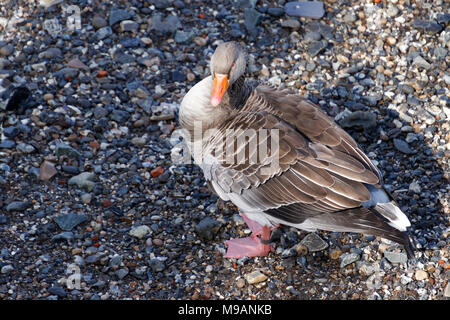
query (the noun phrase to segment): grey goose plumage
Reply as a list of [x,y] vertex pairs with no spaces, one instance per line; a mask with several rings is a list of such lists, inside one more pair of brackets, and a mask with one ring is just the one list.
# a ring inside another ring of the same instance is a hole
[[[410,225],[408,219],[382,185],[381,173],[350,136],[312,102],[287,90],[281,90],[270,85],[245,79],[246,53],[242,46],[234,42],[227,42],[218,46],[211,60],[211,75],[194,86],[186,95],[181,103],[179,117],[181,125],[191,133],[189,143],[192,151],[195,144],[203,152],[194,154],[195,162],[202,168],[206,179],[216,193],[224,200],[230,200],[249,218],[264,226],[287,225],[310,231],[319,229],[341,232],[355,232],[383,237],[404,245],[410,257],[414,252],[405,232]],[[267,157],[250,162],[262,146],[276,152],[278,159]],[[225,92],[219,92],[215,87],[223,78],[228,79]],[[195,123],[201,124],[202,137],[193,137]],[[274,144],[270,137],[271,129],[277,129],[278,142]],[[270,135],[261,140],[256,133],[265,128]],[[279,165],[272,168],[271,163],[276,160]],[[238,156],[243,156],[243,161],[237,161]],[[239,134],[229,135],[230,130]]]

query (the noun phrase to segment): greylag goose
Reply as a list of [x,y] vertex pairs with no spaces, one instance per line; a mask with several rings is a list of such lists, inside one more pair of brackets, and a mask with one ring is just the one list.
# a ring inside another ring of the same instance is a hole
[[234,202],[252,232],[250,237],[226,241],[227,249],[226,257],[235,258],[267,255],[273,249],[270,244],[271,230],[282,224],[308,231],[325,230],[337,232],[354,232],[377,236],[402,244],[406,249],[409,256],[413,257],[413,249],[406,232],[411,223],[382,185],[380,172],[350,136],[312,102],[296,94],[245,78],[247,54],[244,48],[236,42],[224,42],[217,47],[212,57],[210,66],[211,74],[191,88],[180,104],[179,120],[185,132],[188,145],[195,162],[202,168],[206,181],[222,200]]

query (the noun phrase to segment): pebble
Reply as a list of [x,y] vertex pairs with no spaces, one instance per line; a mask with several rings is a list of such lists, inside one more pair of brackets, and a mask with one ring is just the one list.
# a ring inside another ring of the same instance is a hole
[[448,297],[446,298],[450,297],[450,282],[448,282],[444,290],[444,297]]
[[3,274],[7,274],[13,271],[14,270],[14,266],[9,264],[10,265],[6,265],[1,268],[0,272]]
[[428,278],[428,273],[426,271],[422,270],[417,270],[415,273],[415,279],[418,281],[424,280]]
[[129,233],[130,235],[139,239],[141,239],[145,237],[150,231],[150,229],[149,227],[145,225],[140,225],[142,226],[136,226],[131,229]]
[[414,62],[412,63],[418,67],[423,68],[427,70],[429,70],[431,68],[431,64],[428,63],[425,59],[420,56],[416,56],[413,61]]
[[417,182],[415,181],[410,184],[408,189],[411,191],[413,191],[415,193],[420,194],[422,190],[421,189],[420,184]]
[[239,278],[236,282],[236,286],[241,289],[245,287],[245,280],[243,278]]
[[341,255],[340,256],[340,268],[343,268],[359,260],[360,259],[360,255],[356,253],[345,253]]
[[393,139],[394,145],[397,150],[405,154],[412,154],[416,152],[410,148],[408,144],[404,140],[398,139]]
[[49,290],[48,290],[50,294],[55,295],[62,298],[65,298],[67,295],[66,291],[61,286],[57,285],[49,288]]
[[390,251],[386,251],[385,250],[384,255],[389,262],[394,263],[402,264],[407,262],[407,257],[406,253]]
[[26,210],[26,209],[30,207],[30,203],[25,201],[13,201],[6,206],[6,211],[9,212],[17,211],[21,212]]
[[124,9],[112,8],[109,15],[109,25],[112,26],[115,24],[124,20],[128,20],[128,19],[132,18],[132,16],[129,11],[128,11]]
[[73,232],[67,231],[60,233],[56,235],[51,238],[51,241],[55,242],[64,240],[65,241],[69,243],[70,243],[74,240],[74,236]]
[[91,172],[83,172],[73,177],[68,180],[68,184],[71,185],[76,185],[78,188],[83,189],[88,192],[91,192],[94,188],[96,184],[93,180],[94,180],[96,176],[95,173]]
[[299,30],[301,26],[300,22],[298,20],[292,19],[282,20],[281,26],[285,28],[289,28],[293,30]]
[[149,266],[153,272],[154,273],[162,272],[166,267],[163,261],[162,261],[158,259],[150,259],[148,263],[149,265]]
[[267,276],[262,273],[258,270],[254,271],[245,275],[245,277],[246,281],[250,284],[256,284],[267,280],[268,278]]
[[310,56],[314,57],[318,55],[321,52],[328,46],[328,42],[326,40],[322,40],[320,41],[313,41],[308,47],[307,51]]
[[54,220],[61,229],[65,231],[70,231],[78,225],[88,220],[88,219],[87,215],[83,214],[67,213],[69,214],[61,214],[54,218]]
[[77,159],[81,157],[81,153],[77,151],[77,150],[65,143],[58,143],[56,146],[55,150],[55,154],[57,157],[66,156],[70,158],[74,158]]
[[326,242],[315,233],[311,233],[304,237],[300,243],[308,248],[309,252],[315,252],[324,250],[328,247],[328,243]]
[[211,217],[207,217],[203,219],[195,226],[195,230],[198,235],[202,238],[210,241],[214,239],[219,230],[222,226],[221,222]]
[[107,21],[102,17],[101,16],[95,15],[91,21],[92,27],[93,25],[95,29],[99,29],[107,26]]

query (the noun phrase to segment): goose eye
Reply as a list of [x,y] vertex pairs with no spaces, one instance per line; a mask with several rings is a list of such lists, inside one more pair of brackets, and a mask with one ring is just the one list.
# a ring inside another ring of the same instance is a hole
[[231,66],[231,69],[233,69],[235,65],[235,62],[233,62]]

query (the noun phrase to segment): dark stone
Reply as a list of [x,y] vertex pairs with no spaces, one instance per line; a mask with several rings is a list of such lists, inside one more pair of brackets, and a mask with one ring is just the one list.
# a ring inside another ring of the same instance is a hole
[[317,55],[327,47],[328,43],[326,40],[323,40],[319,41],[314,41],[310,43],[307,50],[309,55],[313,57]]
[[148,262],[149,265],[153,272],[153,273],[157,273],[162,271],[165,269],[165,265],[164,262],[158,259],[150,259]]
[[267,13],[272,16],[278,17],[282,17],[280,16],[284,15],[284,9],[282,8],[268,8]]
[[445,25],[449,23],[450,19],[450,13],[440,13],[438,14],[437,15],[437,22],[441,24],[443,24]]
[[425,32],[433,34],[441,32],[444,28],[443,26],[437,23],[423,20],[417,19],[415,20],[414,20],[412,25],[414,28],[423,30]]
[[264,15],[260,13],[254,9],[250,8],[248,8],[244,10],[244,24],[249,34],[255,36],[257,33],[257,26],[262,19]]
[[128,112],[122,110],[118,110],[116,109],[111,112],[110,117],[113,120],[121,124],[125,122],[129,119],[130,115]]
[[202,220],[196,225],[195,230],[200,237],[206,240],[213,240],[218,232],[222,226],[221,222],[211,217],[207,217]]
[[415,150],[410,149],[409,145],[404,140],[398,139],[393,139],[394,145],[397,150],[403,153],[408,154],[412,154],[416,152],[417,151],[413,151]]
[[53,295],[57,295],[57,296],[62,298],[66,297],[67,294],[65,290],[60,286],[57,285],[52,287],[47,291]]
[[67,231],[65,232],[63,232],[56,235],[51,238],[51,241],[55,242],[62,241],[66,241],[69,243],[73,241],[74,240],[74,236],[73,232]]
[[63,230],[66,231],[70,231],[75,227],[80,224],[88,220],[88,219],[87,215],[83,214],[67,213],[69,214],[58,215],[58,216],[54,218],[54,220],[59,227]]
[[15,147],[16,145],[16,143],[14,141],[10,140],[4,140],[0,142],[0,149],[10,149]]
[[111,8],[109,19],[109,25],[112,26],[117,23],[124,20],[130,20],[128,19],[132,18],[132,14],[129,11],[122,9],[113,8],[112,10]]
[[376,115],[374,113],[367,111],[355,111],[346,116],[339,121],[339,124],[344,128],[351,128],[357,130],[368,130],[372,129],[376,127],[377,123]]
[[7,100],[6,107],[6,111],[14,111],[18,114],[24,114],[25,110],[29,108],[33,105],[32,101],[31,92],[26,86],[22,85],[23,86],[16,87],[12,86],[5,91],[0,98],[0,99]]
[[176,70],[171,72],[171,78],[173,82],[182,82],[186,81],[186,75],[182,72]]
[[7,212],[16,211],[23,211],[27,209],[30,205],[30,203],[28,202],[19,201],[16,201],[12,202],[6,206],[6,210]]
[[15,126],[11,126],[3,129],[3,132],[5,136],[9,138],[13,138],[17,136],[20,132],[20,130]]

